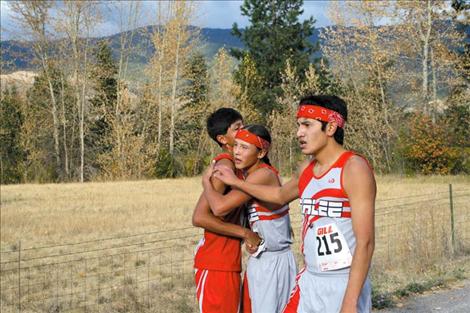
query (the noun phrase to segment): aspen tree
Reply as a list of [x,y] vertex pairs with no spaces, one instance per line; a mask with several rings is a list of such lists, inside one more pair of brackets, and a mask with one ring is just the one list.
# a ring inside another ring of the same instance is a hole
[[89,45],[91,30],[100,19],[98,2],[94,1],[67,1],[60,7],[59,14],[60,18],[57,19],[56,28],[58,32],[62,32],[66,37],[72,51],[71,55],[72,71],[72,78],[79,123],[79,142],[80,152],[79,181],[84,183],[85,175],[85,129],[87,97],[88,89],[89,53],[90,45]]
[[50,72],[49,64],[50,54],[49,56],[51,36],[48,30],[51,22],[50,11],[54,4],[54,1],[12,1],[8,4],[14,14],[13,17],[23,32],[33,43],[34,54],[39,61],[41,68],[44,73],[48,86],[50,98],[50,111],[53,122],[52,134],[54,142],[55,160],[56,173],[60,173],[61,166],[59,134],[59,119],[57,111],[57,102]]
[[442,98],[443,90],[450,88],[455,85],[456,71],[458,60],[458,51],[462,49],[465,42],[464,35],[457,30],[458,24],[457,16],[459,12],[452,10],[445,1],[426,0],[424,1],[398,1],[393,4],[392,16],[397,24],[395,33],[397,41],[400,45],[401,56],[411,61],[420,60],[419,72],[413,73],[408,66],[407,72],[415,76],[420,88],[411,91],[416,92],[416,99],[425,114],[430,115],[434,124],[440,98]]

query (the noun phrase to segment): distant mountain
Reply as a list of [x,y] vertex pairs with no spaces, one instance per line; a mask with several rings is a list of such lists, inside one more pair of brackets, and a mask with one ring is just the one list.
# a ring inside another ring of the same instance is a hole
[[[0,41],[3,74],[20,70],[31,70],[35,68],[33,62],[34,58],[32,46],[32,42],[27,42],[14,40]],[[230,29],[201,28],[201,36],[203,40],[203,52],[208,59],[212,58],[220,48],[224,47],[228,50],[231,48],[243,48],[243,44],[238,38],[233,36]],[[148,26],[133,30],[132,49],[129,62],[140,67],[148,63],[154,52],[154,48],[150,40],[152,33],[156,30],[158,26]],[[100,40],[104,40],[108,41],[115,57],[119,56],[121,47],[120,40],[122,35],[129,37],[132,31],[128,31],[123,34],[119,33],[109,36],[97,38],[93,38],[89,41],[92,46],[96,45]],[[52,46],[50,55],[54,55],[60,41],[56,41]],[[310,39],[316,41],[321,30],[317,29],[315,33]]]
[[[90,44],[95,47],[100,40],[104,40],[108,41],[116,60],[120,54],[121,44],[121,36],[129,37],[133,33],[129,63],[129,71],[127,79],[129,81],[137,82],[145,80],[144,70],[155,50],[151,41],[152,34],[157,30],[159,26],[148,26],[139,28],[135,30],[104,37],[90,39]],[[14,40],[0,41],[1,62],[2,75],[17,71],[27,70],[34,71],[37,65],[33,64],[34,60],[32,42],[27,42]],[[203,42],[203,52],[210,61],[220,48],[224,47],[228,50],[231,48],[243,48],[243,43],[236,37],[231,34],[231,29],[203,28],[200,31]],[[314,33],[310,38],[311,42],[318,42],[320,34],[326,29],[322,28],[316,28]],[[465,24],[460,24],[459,28],[467,34],[466,43],[470,42],[470,26]],[[50,55],[53,56],[56,52],[59,45],[60,41],[57,41],[52,44]],[[350,46],[348,49],[354,51],[357,47]],[[419,61],[417,58],[415,66],[419,66]],[[381,34],[386,37],[387,30]],[[387,28],[387,26],[381,26],[378,28]],[[320,39],[320,45],[325,44]],[[329,26],[334,29],[338,26]],[[315,55],[316,58],[321,55]]]

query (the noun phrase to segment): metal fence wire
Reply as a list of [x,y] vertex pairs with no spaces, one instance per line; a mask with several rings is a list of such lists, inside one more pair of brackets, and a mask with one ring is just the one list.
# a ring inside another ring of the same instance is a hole
[[[202,235],[202,230],[188,226],[180,228],[78,242],[24,248],[20,241],[13,249],[0,251],[0,312],[197,312],[197,306],[194,287],[193,262],[194,248]],[[438,193],[382,199],[376,201],[376,247],[372,266],[380,271],[392,267],[428,266],[450,257],[470,253],[470,192],[466,190],[453,190],[450,184],[449,190]],[[291,221],[296,235],[293,249],[296,253],[298,264],[302,261],[299,250],[301,215],[295,204],[291,204]]]

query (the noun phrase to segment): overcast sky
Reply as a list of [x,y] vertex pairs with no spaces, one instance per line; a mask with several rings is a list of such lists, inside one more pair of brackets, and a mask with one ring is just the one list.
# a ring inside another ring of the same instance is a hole
[[[193,24],[201,27],[216,28],[231,28],[234,22],[243,27],[248,24],[248,19],[240,14],[240,8],[242,1],[205,1],[196,1],[197,10]],[[113,34],[119,32],[119,19],[117,11],[119,6],[126,7],[128,1],[122,1],[114,6],[109,6],[102,11],[103,17],[103,21],[94,31],[93,36],[104,36]],[[301,20],[312,16],[317,20],[316,27],[320,27],[330,25],[330,22],[326,15],[328,1],[304,1],[304,13],[301,18]],[[1,0],[1,39],[4,40],[12,39],[18,36],[17,29],[12,19],[12,13],[9,7],[8,1]],[[147,0],[142,2],[142,15],[139,21],[139,26],[143,26],[153,24],[157,24],[155,20],[155,14],[157,5],[157,1],[151,1]],[[52,11],[52,15],[56,14]]]

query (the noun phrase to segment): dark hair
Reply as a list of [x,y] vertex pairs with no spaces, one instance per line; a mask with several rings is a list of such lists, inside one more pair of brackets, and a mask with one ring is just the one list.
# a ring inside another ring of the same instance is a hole
[[[270,143],[272,142],[272,139],[270,134],[267,128],[261,125],[257,124],[250,124],[252,125],[247,125],[242,128],[247,130],[253,134],[262,138]],[[267,152],[266,154],[262,159],[263,162],[269,165],[271,165],[270,161],[268,157],[268,156]]]
[[220,146],[222,146],[220,142],[218,142],[217,137],[219,135],[225,135],[229,127],[234,123],[239,120],[243,120],[241,114],[237,111],[231,108],[220,108],[211,114],[207,119],[206,126],[207,124],[207,130],[210,137]]
[[[347,107],[346,102],[337,96],[331,95],[310,95],[312,96],[307,96],[301,99],[298,106],[305,105],[316,105],[335,111],[343,116],[344,119],[347,120]],[[344,129],[339,127],[338,126],[334,136],[336,142],[342,145],[344,141]],[[321,121],[322,125],[322,132],[326,129],[327,122]]]

